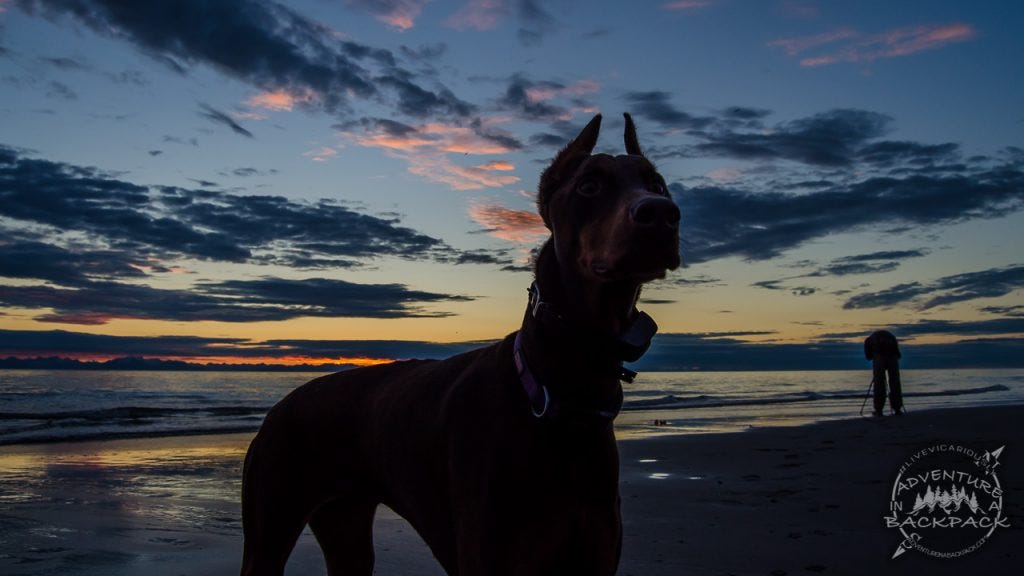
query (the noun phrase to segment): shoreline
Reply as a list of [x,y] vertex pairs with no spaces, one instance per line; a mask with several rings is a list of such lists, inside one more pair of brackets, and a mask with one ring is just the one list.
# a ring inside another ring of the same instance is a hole
[[[798,409],[810,405],[812,401],[790,401],[743,404],[717,404],[684,407],[672,406],[637,407],[623,410],[616,419],[616,433],[618,441],[647,439],[656,437],[743,433],[775,428],[789,428],[862,419],[869,419],[870,405],[864,414],[851,414],[837,417],[832,413],[815,414],[812,410],[802,414],[792,411],[782,418],[763,409],[781,404]],[[164,438],[193,438],[229,436],[239,434],[255,435],[260,424],[252,424],[193,429],[161,430],[141,430],[122,432],[107,431],[69,436],[50,436],[30,437],[11,440],[0,437],[0,450],[11,447],[77,444],[124,440],[158,440]],[[913,414],[927,414],[934,411],[981,409],[1020,406],[1024,403],[999,402],[985,405],[927,407],[914,410]],[[753,410],[752,414],[737,416],[744,409]],[[686,425],[698,421],[699,425]],[[716,422],[715,415],[722,419]],[[654,424],[658,420],[665,424]]]
[[[1024,558],[1019,546],[1024,520],[1024,405],[918,411],[901,417],[843,419],[796,426],[755,428],[739,433],[680,434],[620,440],[620,486],[625,533],[620,575],[649,576],[685,574],[907,574],[1012,573]],[[240,464],[252,432],[0,446],[0,572],[11,575],[46,574],[237,574],[241,545],[238,495]],[[941,560],[913,551],[891,561],[900,533],[883,525],[891,490],[901,463],[925,445],[951,441],[987,451],[1005,445],[999,470],[1009,527],[997,530],[979,550],[956,560]],[[382,507],[376,520],[377,574],[443,574],[427,549],[404,520]],[[287,574],[322,573],[323,560],[308,530],[299,541]]]

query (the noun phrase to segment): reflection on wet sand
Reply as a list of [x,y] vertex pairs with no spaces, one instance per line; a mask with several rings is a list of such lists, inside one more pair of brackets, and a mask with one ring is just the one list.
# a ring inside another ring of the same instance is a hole
[[[4,447],[0,451],[0,571],[5,574],[43,574],[146,573],[152,576],[157,574],[188,573],[189,552],[215,545],[232,549],[240,531],[238,504],[240,468],[251,435],[228,435],[216,437],[154,439]],[[224,573],[230,573],[238,560],[224,557]]]

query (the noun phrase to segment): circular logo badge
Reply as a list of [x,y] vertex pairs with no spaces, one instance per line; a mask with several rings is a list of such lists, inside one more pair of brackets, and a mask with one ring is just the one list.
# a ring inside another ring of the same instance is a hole
[[1003,513],[1003,493],[996,472],[1004,447],[990,451],[976,450],[953,444],[939,444],[918,451],[901,466],[891,493],[890,514],[884,517],[887,528],[897,529],[903,537],[891,558],[896,558],[909,550],[915,550],[938,558],[956,558],[975,551],[988,540],[996,529],[1008,527],[1009,523]]

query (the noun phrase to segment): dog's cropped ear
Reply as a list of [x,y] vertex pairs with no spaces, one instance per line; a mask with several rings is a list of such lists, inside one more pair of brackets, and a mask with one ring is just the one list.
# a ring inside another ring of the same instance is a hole
[[601,114],[597,114],[586,126],[573,141],[560,151],[547,169],[542,173],[538,190],[537,200],[539,212],[546,226],[550,229],[547,212],[547,204],[551,194],[567,179],[576,171],[582,161],[589,157],[597,142],[602,118]]
[[624,136],[626,151],[628,155],[634,155],[643,156],[638,140],[635,125],[629,113],[624,113],[625,123],[625,129]]

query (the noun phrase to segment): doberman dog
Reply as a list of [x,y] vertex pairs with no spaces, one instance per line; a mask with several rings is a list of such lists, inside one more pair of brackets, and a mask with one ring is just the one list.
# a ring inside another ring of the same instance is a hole
[[542,173],[537,197],[539,212],[551,233],[536,259],[535,277],[521,328],[496,344],[442,360],[413,360],[331,374],[301,385],[270,410],[245,458],[242,503],[244,534],[242,575],[281,575],[293,546],[307,522],[320,543],[330,575],[370,575],[373,568],[372,522],[378,504],[389,506],[415,528],[448,574],[464,576],[567,574],[612,575],[617,570],[622,542],[617,451],[612,423],[622,404],[622,384],[636,374],[622,366],[642,356],[658,326],[636,307],[641,285],[679,267],[679,211],[655,167],[641,152],[632,118],[625,114],[626,155],[593,154],[602,118],[598,114]]

